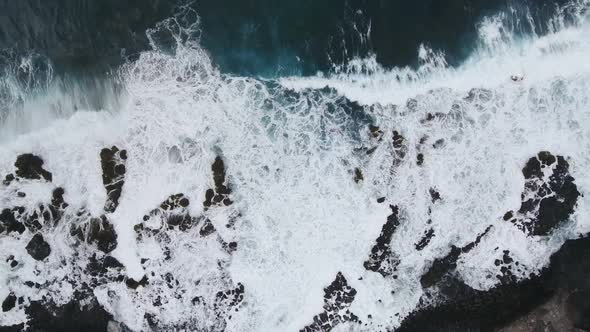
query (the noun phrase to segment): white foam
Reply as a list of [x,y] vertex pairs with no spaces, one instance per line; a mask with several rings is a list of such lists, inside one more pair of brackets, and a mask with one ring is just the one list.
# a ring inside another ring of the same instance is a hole
[[[137,242],[132,227],[169,195],[182,192],[190,198],[192,215],[201,215],[205,189],[212,187],[211,165],[218,152],[224,157],[235,203],[229,211],[213,211],[211,217],[222,237],[237,239],[238,249],[230,259],[219,247],[215,237],[204,240],[192,233],[171,235],[171,241],[184,255],[147,267],[171,272],[191,294],[177,299],[161,280],[152,280],[147,287],[131,290],[116,282],[94,291],[102,304],[119,320],[141,331],[144,312],[160,312],[161,320],[171,324],[193,316],[198,324],[206,324],[210,313],[189,303],[194,296],[212,296],[227,285],[215,262],[228,259],[231,280],[245,284],[245,303],[228,324],[228,331],[276,331],[300,329],[322,310],[323,290],[340,270],[358,293],[351,310],[363,319],[371,313],[373,326],[394,326],[415,307],[422,292],[418,277],[434,258],[444,256],[452,244],[460,246],[472,241],[490,225],[495,225],[479,246],[461,260],[457,269],[470,286],[486,290],[498,281],[488,277],[499,247],[511,251],[529,272],[536,272],[567,237],[588,228],[590,125],[590,77],[588,25],[581,23],[532,40],[503,44],[501,52],[478,54],[458,69],[447,68],[441,55],[422,48],[422,69],[383,70],[374,64],[366,74],[345,73],[332,76],[282,79],[281,84],[304,92],[289,101],[275,94],[266,83],[255,79],[222,75],[215,68],[205,51],[196,46],[179,46],[174,56],[156,51],[144,52],[137,61],[120,69],[127,96],[118,112],[79,112],[0,145],[0,170],[7,175],[18,153],[31,152],[42,156],[57,185],[65,187],[66,201],[74,207],[85,206],[94,216],[100,215],[106,195],[100,177],[99,149],[113,145],[129,150],[124,190],[116,213],[110,216],[118,235],[118,247],[114,254],[126,267],[129,276],[139,280],[146,271],[138,261],[144,256],[158,262],[162,248],[157,241]],[[518,229],[500,220],[504,212],[519,207],[523,181],[521,170],[527,160],[543,149],[569,157],[570,170],[581,193],[572,229],[564,229],[549,241],[524,236]],[[381,195],[400,207],[402,220],[392,242],[393,251],[401,258],[399,280],[387,279],[362,267],[389,213],[388,205],[375,203]],[[365,109],[385,133],[382,145],[370,156],[355,153],[354,148],[370,144],[367,127],[356,124],[342,109],[329,109],[336,96],[311,97],[306,88],[321,88],[327,84],[351,99],[364,103],[399,104]],[[71,257],[70,237],[65,226],[49,234],[53,251],[41,277],[58,281],[71,267],[58,265],[59,257]],[[390,144],[393,130],[401,132],[409,146],[406,161],[394,168]],[[440,149],[426,148],[424,167],[415,166],[416,145],[425,134],[429,137],[428,145],[441,138],[447,143]],[[28,240],[3,238],[2,252],[19,252],[29,267],[35,264],[23,249]],[[429,217],[436,235],[422,252],[413,247],[425,230]],[[443,197],[428,216],[429,188],[435,187]],[[0,297],[8,288],[26,292],[15,280],[0,278]],[[229,213],[241,212],[235,231],[222,229]],[[453,116],[427,124],[420,122],[429,113],[449,113]],[[0,325],[22,319],[21,311],[0,317]],[[463,99],[472,88],[486,88],[474,102]],[[34,276],[31,268],[7,274],[25,280]],[[363,170],[364,182],[354,183],[352,171],[357,166]],[[157,309],[151,304],[157,294],[171,300]],[[523,72],[526,78],[517,85],[508,78],[516,72]],[[51,289],[53,295],[66,302],[70,293],[59,295],[60,283]],[[498,31],[489,30],[484,35],[498,42]],[[409,97],[416,99],[415,107],[404,106]],[[181,152],[171,159],[171,150]]]

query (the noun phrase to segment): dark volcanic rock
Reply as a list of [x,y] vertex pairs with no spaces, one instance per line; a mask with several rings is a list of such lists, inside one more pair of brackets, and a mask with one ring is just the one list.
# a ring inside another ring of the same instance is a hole
[[17,298],[16,297],[14,293],[10,293],[4,300],[2,303],[2,311],[5,312],[9,311],[15,307]]
[[108,253],[115,249],[117,245],[117,236],[113,226],[104,215],[99,218],[95,218],[91,220],[88,234],[87,241],[96,243],[99,250]]
[[137,281],[131,278],[128,278],[125,280],[126,286],[132,289],[136,289],[140,286],[144,287],[145,286],[148,284],[148,280],[147,276],[144,275],[141,280]]
[[72,236],[76,236],[79,240],[84,241],[90,244],[96,244],[99,250],[108,253],[115,249],[117,245],[117,236],[114,227],[106,217],[104,214],[99,218],[92,218],[79,224],[73,224],[70,233]]
[[226,183],[226,175],[225,166],[223,160],[218,155],[212,165],[212,171],[215,188],[206,190],[205,200],[203,204],[206,209],[214,205],[220,205],[222,204],[226,206],[230,205],[233,203],[229,197],[231,193],[230,189]]
[[429,191],[431,197],[432,203],[434,203],[440,200],[441,200],[441,196],[439,192],[433,188],[430,188]]
[[393,131],[393,136],[392,141],[394,156],[394,166],[400,164],[406,156],[408,148],[407,147],[405,142],[405,138],[397,131]]
[[399,260],[396,255],[392,252],[390,247],[393,234],[400,224],[399,217],[399,210],[397,206],[390,206],[392,214],[388,216],[385,224],[383,225],[382,230],[372,249],[368,260],[364,262],[364,266],[367,270],[380,273],[381,275],[385,277],[393,274],[396,270]]
[[94,277],[105,276],[109,271],[109,269],[117,271],[123,269],[124,267],[118,260],[113,257],[109,255],[105,256],[101,258],[97,258],[95,254],[89,258],[89,261],[84,272]]
[[27,245],[26,249],[30,256],[36,260],[40,261],[44,259],[50,255],[51,249],[48,243],[44,240],[42,235],[40,233],[36,233]]
[[205,219],[205,220],[199,231],[199,234],[204,237],[210,235],[215,232],[216,229],[215,228],[211,221],[209,219]]
[[8,174],[7,176],[6,174],[4,181],[3,179],[3,184],[7,186],[11,184],[15,179],[15,178],[14,174]]
[[245,289],[242,283],[238,283],[236,288],[224,291],[219,291],[216,295],[214,307],[214,310],[218,312],[227,312],[235,308],[241,304],[244,298]]
[[313,317],[313,323],[305,327],[300,331],[305,332],[327,332],[332,330],[338,324],[349,321],[357,322],[359,318],[348,309],[351,305],[357,293],[355,289],[348,285],[347,281],[340,271],[336,277],[336,278],[329,286],[324,289],[324,301],[323,312]]
[[39,157],[32,154],[23,154],[18,156],[15,163],[16,171],[16,175],[21,178],[32,179],[43,179],[48,181],[52,181],[52,174],[44,169],[43,168],[44,161]]
[[17,221],[13,213],[10,209],[4,209],[0,214],[0,234],[4,231],[8,233],[17,232],[21,234],[25,231],[25,226],[21,222]]
[[[504,215],[504,219],[514,223],[518,228],[531,235],[547,235],[562,222],[566,221],[573,212],[579,196],[575,180],[569,173],[569,163],[561,156],[555,156],[548,152],[540,152],[537,156],[530,159],[522,170],[525,180],[525,186],[522,196],[522,203],[520,208],[517,212],[509,211]],[[545,173],[551,174],[545,177]]]
[[94,296],[90,295],[86,295],[76,292],[74,299],[63,306],[58,306],[50,302],[33,301],[26,307],[25,311],[29,319],[27,331],[36,332],[53,332],[74,331],[97,332],[103,332],[108,331],[109,322],[114,319],[107,311],[103,309]]
[[384,133],[383,132],[378,126],[375,126],[370,124],[369,126],[369,130],[372,138],[376,139],[379,141],[381,141]]
[[[434,332],[443,331],[503,331],[507,332],[526,331],[535,331],[533,322],[537,321],[537,325],[562,327],[554,331],[575,331],[575,329],[588,329],[588,319],[590,310],[590,262],[586,259],[590,254],[590,236],[581,239],[569,240],[551,257],[549,266],[541,271],[539,275],[531,275],[529,279],[517,282],[503,283],[487,291],[479,291],[472,289],[459,280],[448,275],[438,284],[446,300],[438,305],[419,309],[407,317],[397,331],[405,332],[414,331]],[[566,301],[561,301],[560,297],[565,297]]]
[[111,149],[105,148],[100,151],[101,164],[103,175],[102,174],[103,183],[107,192],[107,200],[105,204],[104,210],[111,213],[115,211],[118,205],[124,183],[124,176],[126,171],[125,164],[126,164],[127,154],[126,150],[119,150],[115,145]]
[[[190,203],[189,199],[181,193],[169,196],[158,208],[151,211],[150,214],[143,217],[143,221],[146,222],[155,217],[161,217],[170,229],[177,227],[184,232],[192,227],[199,222],[190,216],[187,209]],[[136,227],[136,231],[140,231],[144,229],[144,225]],[[150,229],[153,231],[157,231],[160,229]]]
[[424,157],[423,153],[419,153],[418,155],[417,153],[416,163],[418,166],[422,166],[424,163]]
[[435,236],[434,229],[431,228],[426,231],[425,231],[424,235],[419,242],[415,244],[415,246],[416,250],[420,251],[424,249],[430,242],[433,237]]
[[355,168],[354,173],[354,180],[357,184],[358,183],[364,180],[364,177],[362,172],[359,168]]
[[442,258],[435,259],[432,265],[426,273],[422,276],[420,280],[422,287],[427,288],[432,286],[439,282],[443,277],[456,268],[456,264],[462,253],[467,253],[477,246],[483,237],[490,231],[492,226],[488,226],[485,231],[477,236],[475,240],[460,248],[452,245],[449,253]]

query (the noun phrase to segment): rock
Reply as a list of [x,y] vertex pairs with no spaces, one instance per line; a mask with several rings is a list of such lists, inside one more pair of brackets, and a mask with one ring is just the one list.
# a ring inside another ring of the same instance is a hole
[[362,172],[359,168],[355,168],[354,173],[354,180],[357,184],[358,183],[364,180],[363,174]]
[[104,215],[99,218],[95,218],[91,220],[90,224],[90,228],[88,234],[87,241],[96,243],[99,250],[108,253],[115,249],[117,245],[117,236],[113,226]]
[[380,142],[383,136],[383,131],[377,126],[375,126],[371,124],[368,125],[371,137],[378,140]]
[[25,309],[28,319],[29,331],[57,332],[68,331],[103,332],[108,331],[109,322],[113,321],[113,317],[106,310],[105,311],[92,294],[83,294],[76,292],[74,299],[64,305],[59,306],[53,303],[45,301],[32,301]]
[[125,281],[126,284],[128,288],[135,289],[136,289],[140,286],[145,287],[148,283],[148,279],[146,275],[144,275],[140,281],[137,281],[131,278],[127,278]]
[[435,236],[434,231],[434,229],[430,228],[426,231],[425,231],[424,235],[419,242],[415,244],[415,246],[416,250],[420,251],[424,249],[430,242],[433,237]]
[[44,259],[50,255],[51,249],[48,243],[44,239],[40,233],[36,233],[27,245],[26,249],[30,256],[36,260],[40,261]]
[[566,306],[566,311],[569,318],[571,319],[573,327],[586,331],[590,331],[590,289],[585,289],[583,290],[576,290],[568,296]]
[[[104,253],[108,253],[115,249],[117,245],[117,235],[112,224],[110,222],[104,214],[98,218],[90,218],[90,216],[86,215],[89,220],[83,220],[77,224],[73,224],[69,234],[76,237],[80,240],[92,244],[96,244],[99,250],[103,251]],[[79,212],[80,216],[84,216],[84,212]]]
[[347,281],[340,271],[338,273],[335,279],[329,286],[324,289],[324,301],[323,312],[313,317],[313,323],[303,328],[300,332],[329,332],[337,325],[349,321],[354,322],[358,322],[358,317],[348,310],[354,300],[357,292],[355,289],[348,285]]
[[222,204],[226,206],[230,205],[233,203],[229,197],[231,193],[230,189],[226,183],[226,173],[224,163],[221,157],[217,156],[212,166],[212,171],[215,188],[206,190],[205,200],[203,204],[206,209],[214,205],[220,205]]
[[245,289],[242,283],[238,283],[236,288],[224,291],[217,292],[214,305],[214,310],[219,313],[228,312],[235,308],[241,304],[244,298]]
[[442,148],[445,144],[445,140],[443,139],[439,139],[433,144],[433,148],[435,149]]
[[368,260],[364,262],[364,266],[367,270],[380,273],[384,277],[392,275],[396,270],[399,260],[394,253],[391,252],[390,244],[391,244],[392,237],[395,231],[400,224],[399,217],[399,210],[397,206],[390,206],[392,214],[387,217],[387,221],[383,226],[380,234],[376,241],[376,243],[372,249]]
[[5,231],[9,234],[9,233],[13,232],[17,232],[21,235],[25,230],[25,226],[21,222],[17,221],[13,213],[10,209],[4,209],[0,214],[0,224],[2,227],[0,230]]
[[210,235],[215,232],[216,229],[215,228],[211,221],[209,219],[205,219],[204,223],[199,232],[199,234],[203,237],[209,236]]
[[14,166],[18,169],[15,172],[18,177],[28,179],[43,179],[47,181],[52,181],[52,174],[44,169],[43,168],[44,161],[39,157],[32,154],[23,154],[18,156]]
[[[561,223],[568,220],[570,215],[574,212],[574,208],[580,195],[574,182],[575,180],[569,173],[569,163],[561,156],[554,156],[548,152],[544,151],[529,160],[522,170],[525,180],[525,187],[521,196],[522,200],[521,206],[517,213],[510,211],[504,215],[504,219],[513,223],[520,229],[530,235],[539,236],[547,235]],[[543,174],[546,169],[551,174],[547,177]]]
[[423,288],[428,288],[436,284],[447,274],[456,268],[456,264],[461,254],[467,253],[477,246],[483,237],[490,231],[492,226],[488,226],[484,232],[476,237],[475,241],[469,243],[463,247],[460,248],[452,245],[449,253],[442,258],[438,258],[434,260],[431,266],[426,273],[423,274],[420,281]]
[[2,310],[3,312],[7,312],[14,308],[15,307],[17,298],[14,293],[10,293],[4,300],[2,303]]
[[433,188],[430,188],[429,191],[429,195],[430,193],[432,203],[436,203],[437,201],[441,200],[441,196],[439,192]]
[[90,258],[85,270],[86,273],[92,276],[97,276],[106,275],[109,271],[109,269],[114,270],[122,270],[124,267],[118,260],[108,254],[100,259],[97,259],[96,255],[90,256]]
[[405,143],[405,139],[399,132],[394,130],[393,133],[392,143],[393,147],[394,157],[394,166],[397,165],[402,162],[405,157],[407,153],[407,147]]
[[418,166],[422,166],[424,163],[424,157],[423,153],[418,153],[417,156],[416,163]]
[[6,174],[4,181],[3,179],[3,184],[7,186],[11,184],[15,179],[15,178],[14,174],[8,174],[7,176]]
[[[556,331],[572,331],[588,329],[588,322],[590,303],[590,262],[586,258],[590,253],[590,237],[585,237],[568,241],[551,257],[549,266],[541,270],[538,275],[532,275],[526,280],[500,284],[487,291],[479,291],[472,289],[456,278],[448,275],[438,284],[445,299],[434,306],[421,307],[404,319],[400,327],[396,331],[406,332],[415,331],[433,332],[437,331],[480,331],[482,326],[486,326],[486,330],[503,332],[534,331],[535,327],[554,327]],[[504,250],[502,259],[498,260],[498,264],[513,263]]]
[[110,213],[114,212],[118,206],[124,183],[124,177],[126,172],[125,163],[126,165],[127,154],[126,150],[119,150],[115,145],[110,149],[106,148],[102,149],[100,154],[101,162],[103,184],[107,192],[107,201],[106,199],[104,210]]
[[[172,195],[159,205],[160,207],[151,211],[150,214],[143,217],[143,222],[146,222],[155,217],[159,217],[163,219],[170,229],[177,227],[182,231],[186,231],[199,222],[190,216],[187,209],[190,203],[189,199],[185,197],[182,193]],[[137,227],[136,231],[140,232],[147,228],[153,231],[159,231],[143,225]]]

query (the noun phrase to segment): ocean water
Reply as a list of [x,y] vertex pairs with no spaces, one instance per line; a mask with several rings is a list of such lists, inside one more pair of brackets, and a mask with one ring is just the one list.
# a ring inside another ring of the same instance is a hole
[[[13,173],[16,157],[27,152],[41,157],[53,181],[26,180],[0,188],[0,208],[22,206],[31,211],[50,201],[54,188],[63,187],[68,205],[59,224],[42,230],[52,253],[42,262],[34,261],[24,249],[34,233],[0,235],[0,253],[18,257],[19,269],[0,264],[0,300],[15,292],[27,303],[49,297],[57,306],[72,301],[81,282],[94,283],[83,269],[93,255],[105,256],[90,244],[80,243],[70,233],[71,224],[82,222],[77,212],[84,209],[91,218],[106,214],[117,235],[117,246],[110,254],[124,266],[122,274],[137,281],[147,276],[149,283],[134,290],[111,278],[96,285],[91,292],[116,322],[135,332],[149,329],[145,313],[156,316],[162,330],[297,331],[312,323],[324,307],[324,290],[340,272],[357,292],[349,309],[363,321],[337,324],[337,331],[374,331],[394,329],[416,308],[425,292],[419,280],[435,259],[445,256],[453,246],[463,247],[492,226],[475,248],[458,259],[456,273],[467,285],[479,291],[499,285],[497,260],[506,249],[520,265],[515,277],[522,280],[540,272],[564,241],[589,232],[590,144],[590,25],[587,18],[588,0],[560,4],[548,17],[538,18],[533,10],[517,7],[485,11],[473,25],[474,43],[463,59],[425,41],[412,50],[416,65],[385,65],[375,47],[354,55],[307,75],[278,70],[272,75],[249,75],[219,65],[215,55],[207,47],[206,13],[190,6],[176,6],[171,15],[146,29],[146,49],[98,74],[55,70],[51,57],[34,54],[6,53],[0,84],[0,175]],[[548,236],[530,236],[502,218],[507,211],[519,209],[524,185],[523,166],[541,150],[565,157],[580,194],[572,216]],[[166,237],[138,237],[133,227],[169,196],[182,192],[191,202],[186,211],[192,216],[210,219],[217,232],[204,238],[196,231],[165,230]],[[125,180],[119,205],[113,213],[103,211],[107,196],[102,181],[100,150],[111,145],[127,151]],[[399,260],[394,276],[372,272],[363,266],[391,211],[390,205],[398,206],[400,223],[388,243]],[[207,189],[216,187],[211,168],[217,156],[223,158],[232,205],[205,208]],[[238,283],[244,286],[243,302],[221,314],[212,306],[218,291],[237,287]],[[24,305],[0,315],[0,325],[7,326],[27,321]],[[425,248],[417,251],[416,245],[430,228],[435,234]],[[238,249],[230,254],[221,244],[235,241]],[[367,21],[357,35],[371,38]],[[375,138],[368,125],[378,126],[381,133]],[[27,287],[24,280],[43,284],[41,288]],[[398,134],[404,137],[401,149],[394,143]],[[441,199],[433,203],[431,191],[439,192]]]

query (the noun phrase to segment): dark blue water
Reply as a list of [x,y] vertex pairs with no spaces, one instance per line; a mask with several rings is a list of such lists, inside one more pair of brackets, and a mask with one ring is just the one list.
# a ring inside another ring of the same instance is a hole
[[[249,75],[274,76],[278,74],[312,74],[319,70],[326,71],[355,57],[374,53],[380,63],[386,67],[412,65],[416,63],[416,50],[421,43],[445,52],[450,64],[457,64],[469,54],[473,48],[477,21],[484,15],[511,7],[515,8],[529,6],[534,16],[549,17],[556,5],[565,1],[538,0],[520,1],[454,0],[443,1],[431,0],[404,1],[366,0],[285,1],[267,0],[204,0],[188,3],[201,17],[202,43],[223,71]],[[170,16],[179,5],[188,1],[174,0],[51,0],[26,0],[20,1],[0,0],[0,49],[23,54],[35,52],[49,59],[57,72],[83,72],[86,76],[89,71],[104,72],[135,56],[149,47],[145,31],[160,21]]]

